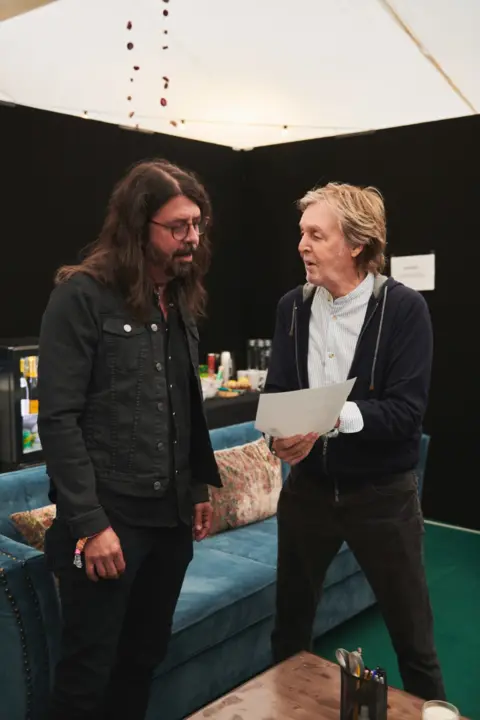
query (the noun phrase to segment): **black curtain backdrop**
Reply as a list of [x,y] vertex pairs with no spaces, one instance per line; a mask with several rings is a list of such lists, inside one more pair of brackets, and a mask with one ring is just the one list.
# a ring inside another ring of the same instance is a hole
[[207,282],[210,298],[208,319],[202,328],[202,353],[233,350],[240,366],[245,360],[245,344],[248,337],[272,337],[276,303],[282,294],[305,279],[296,249],[299,237],[295,201],[310,187],[333,180],[376,186],[384,193],[387,208],[389,253],[397,255],[436,252],[437,290],[425,294],[432,316],[435,336],[435,356],[430,405],[424,429],[433,435],[424,491],[424,511],[429,518],[480,530],[480,515],[475,498],[480,446],[476,438],[479,392],[473,334],[479,306],[475,273],[480,257],[476,234],[480,184],[476,176],[480,149],[480,117],[471,117],[352,136],[261,148],[245,153],[179,138],[125,131],[111,125],[25,108],[0,107],[3,189],[0,282],[0,337],[37,335],[41,317],[51,289],[54,270],[61,264],[76,261],[79,251],[98,235],[111,187],[133,162],[158,155],[196,171],[208,187],[214,206],[214,258]]
[[243,277],[233,272],[233,258],[241,254],[243,244],[241,198],[244,179],[242,168],[244,156],[228,148],[169,136],[124,130],[109,124],[21,107],[0,107],[0,126],[2,134],[1,174],[3,188],[1,230],[0,299],[0,337],[38,336],[40,320],[53,285],[53,273],[62,264],[76,262],[82,249],[96,238],[102,225],[108,199],[114,185],[133,163],[143,159],[162,157],[196,172],[209,190],[214,210],[212,241],[214,252],[208,283],[209,296],[208,319],[202,326],[202,353],[230,350],[238,354],[244,351],[245,319],[242,309]]

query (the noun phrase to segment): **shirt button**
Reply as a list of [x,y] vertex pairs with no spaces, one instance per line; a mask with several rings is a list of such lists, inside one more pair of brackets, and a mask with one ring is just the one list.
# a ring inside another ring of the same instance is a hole
[[127,324],[125,324],[124,327],[124,331],[128,333],[130,333],[132,329],[131,325]]
[[332,318],[334,321],[337,320],[337,316],[335,314]]
[[332,359],[336,356],[335,355],[334,353],[329,353],[329,358]]
[[153,332],[157,332],[158,330],[158,325],[154,323],[151,325],[151,329]]
[[173,389],[173,384],[171,384],[169,385],[170,389]]
[[164,410],[163,409],[163,403],[159,402],[158,404],[157,402],[157,409],[160,411]]
[[161,489],[162,485],[160,481],[155,481],[153,485],[154,490],[158,491],[159,490]]
[[157,445],[157,449],[160,450],[164,449],[163,448],[163,443],[161,442],[160,441]]
[[159,363],[156,363],[155,367],[158,372],[160,372],[162,369],[162,364],[158,362]]

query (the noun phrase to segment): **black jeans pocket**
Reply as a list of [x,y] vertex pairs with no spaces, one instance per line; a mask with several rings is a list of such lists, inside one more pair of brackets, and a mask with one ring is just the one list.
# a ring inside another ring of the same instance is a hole
[[415,471],[411,471],[401,474],[384,478],[381,482],[372,483],[370,487],[371,494],[380,498],[393,498],[412,493],[418,493],[418,478]]
[[423,533],[423,518],[420,501],[417,475],[413,470],[400,475],[389,478],[383,482],[370,485],[365,495],[366,503],[364,509],[367,517],[375,521],[386,521],[399,524],[408,524],[417,527],[418,532]]

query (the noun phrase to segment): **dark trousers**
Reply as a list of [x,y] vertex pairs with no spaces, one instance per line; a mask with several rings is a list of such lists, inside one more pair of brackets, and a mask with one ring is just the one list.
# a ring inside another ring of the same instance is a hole
[[47,720],[117,720],[122,717],[131,720],[143,720],[146,713],[154,668],[165,658],[171,631],[172,619],[185,574],[193,553],[192,529],[184,525],[174,528],[134,528],[112,522],[113,527],[119,537],[126,562],[126,571],[119,580],[89,581],[84,570],[73,566],[73,547],[64,525],[57,521],[47,533],[46,552],[48,563],[58,577],[63,619],[61,657],[56,670],[53,692]]
[[361,489],[343,494],[336,502],[332,485],[323,485],[300,475],[288,479],[281,493],[278,510],[278,564],[276,622],[272,639],[274,659],[279,662],[300,651],[311,649],[313,624],[327,569],[345,540],[348,544],[365,574],[376,596],[396,653],[405,691],[424,699],[445,699],[445,692],[433,636],[433,621],[423,561],[423,538],[424,528],[415,473],[406,473],[381,484],[364,484]]

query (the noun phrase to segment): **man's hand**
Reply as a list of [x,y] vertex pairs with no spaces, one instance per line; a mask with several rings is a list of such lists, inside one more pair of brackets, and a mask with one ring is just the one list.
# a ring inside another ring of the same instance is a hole
[[211,527],[213,512],[212,506],[210,502],[205,502],[194,505],[194,513],[193,536],[196,541],[199,542],[206,538],[210,531]]
[[288,438],[274,440],[272,448],[276,455],[283,461],[292,466],[298,464],[308,456],[320,435],[313,433],[306,435],[298,435]]
[[95,582],[99,579],[118,579],[125,570],[125,563],[119,539],[112,528],[108,528],[89,540],[86,544],[84,550],[86,573],[89,579]]

